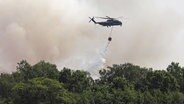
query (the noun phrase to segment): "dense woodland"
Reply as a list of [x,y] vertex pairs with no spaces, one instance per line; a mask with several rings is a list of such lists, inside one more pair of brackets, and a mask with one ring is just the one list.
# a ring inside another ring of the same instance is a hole
[[64,67],[61,71],[58,70],[56,65],[43,61],[41,61],[35,65],[31,65],[26,61],[24,60],[17,64],[17,71],[10,74],[1,73],[0,78],[0,104],[184,104],[184,67],[182,67],[177,63],[172,62],[166,69],[162,70],[156,70],[149,68],[143,68],[139,66],[128,63],[123,64],[119,65],[114,65],[106,68],[99,71],[100,76],[99,79],[94,80],[90,75],[90,73],[82,70],[72,70]]

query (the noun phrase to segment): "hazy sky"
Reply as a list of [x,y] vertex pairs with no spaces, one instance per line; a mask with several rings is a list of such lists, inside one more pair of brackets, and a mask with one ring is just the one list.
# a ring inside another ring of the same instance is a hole
[[107,16],[116,17],[123,16],[122,21],[124,26],[120,27],[114,28],[112,37],[113,39],[109,47],[105,57],[106,61],[105,65],[119,64],[129,62],[139,65],[159,69],[166,68],[173,60],[182,64],[184,64],[184,46],[183,48],[184,40],[184,14],[183,0],[115,0],[117,1],[109,0],[0,0],[0,72],[8,72],[15,71],[17,62],[23,59],[27,59],[32,65],[40,60],[45,60],[58,65],[59,69],[65,66],[71,68],[84,69],[94,63],[99,56],[100,52],[106,44],[110,28],[102,27],[89,22],[89,16]]

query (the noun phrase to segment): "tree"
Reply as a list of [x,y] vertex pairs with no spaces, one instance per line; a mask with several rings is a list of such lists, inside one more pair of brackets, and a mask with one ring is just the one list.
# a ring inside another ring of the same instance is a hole
[[93,92],[90,90],[85,90],[81,93],[77,94],[78,98],[77,96],[77,104],[95,104],[94,101],[94,92]]
[[90,73],[82,70],[73,70],[65,68],[59,72],[56,65],[43,61],[41,61],[34,65],[30,65],[27,61],[24,60],[19,63],[18,62],[17,71],[10,74],[0,74],[0,104],[154,104],[184,104],[184,98],[183,89],[184,69],[177,63],[172,63],[168,66],[167,71],[163,70],[154,70],[146,68],[142,68],[139,66],[128,63],[125,64],[115,65],[99,71],[100,75],[100,78],[94,81],[90,75]]
[[75,92],[79,92],[78,93],[83,91],[84,90],[85,90],[90,87],[93,83],[93,79],[91,78],[89,73],[84,71],[77,70],[75,71],[71,71],[70,69],[64,68],[62,71],[61,69],[59,81],[65,84],[69,91]]
[[11,88],[16,84],[13,78],[10,74],[1,74],[0,77],[0,97],[2,97],[2,100],[3,98],[5,103],[10,103],[12,101],[11,98]]
[[179,92],[173,92],[172,95],[172,100],[173,98],[172,103],[173,104],[184,104],[184,94]]
[[117,77],[113,79],[112,84],[113,82],[113,87],[117,89],[125,90],[128,89],[134,89],[133,85],[127,80],[125,78],[119,77]]
[[40,62],[36,64],[32,67],[33,71],[34,78],[39,77],[44,77],[52,79],[54,79],[58,80],[59,78],[59,72],[56,66],[56,65],[43,61],[40,61]]
[[142,102],[139,104],[153,104],[153,102],[156,104],[155,96],[154,98],[149,91],[146,91],[142,93],[142,95],[141,99],[138,99]]
[[[15,96],[14,97],[14,103],[17,104],[38,104],[42,103],[47,104],[53,104],[64,103],[71,102],[67,99],[70,98],[72,98],[72,95],[65,90],[62,83],[60,83],[57,81],[52,79],[44,78],[36,78],[29,81],[27,82],[29,83],[23,83],[21,82],[16,84],[12,89],[13,92]],[[72,102],[72,99],[71,100]]]
[[58,79],[59,77],[59,72],[57,68],[56,69],[56,65],[52,64],[49,63],[44,61],[40,61],[40,62],[32,66],[25,60],[21,61],[19,64],[18,62],[17,71],[16,73],[13,73],[13,77],[14,75],[16,79],[21,80],[27,81],[34,78],[40,77],[44,77],[52,79]]
[[108,67],[108,70],[106,70],[104,69],[99,71],[100,75],[100,81],[98,81],[104,84],[108,83],[112,83],[115,78],[120,78],[128,80],[129,84],[130,82],[136,90],[145,90],[146,88],[145,84],[144,84],[146,76],[147,76],[147,73],[152,71],[152,69],[141,68],[138,66],[133,65],[129,63],[125,63],[127,64],[115,65],[112,66],[114,67]]
[[112,90],[110,86],[109,85],[105,85],[101,84],[99,85],[95,85],[92,90],[93,90],[94,94],[93,97],[94,95],[94,104],[111,104],[112,103],[113,95],[111,90]]
[[113,90],[113,95],[112,100],[113,104],[136,104],[137,102],[137,94],[135,90],[127,89],[123,91],[121,90]]
[[184,91],[184,68],[181,68],[181,66],[179,66],[179,63],[172,62],[167,68],[168,73],[169,73],[174,76],[177,80],[177,81],[180,86],[180,89],[183,93]]
[[148,87],[150,88],[148,89],[158,89],[165,92],[168,91],[177,91],[179,87],[179,86],[175,78],[176,77],[174,77],[170,74],[163,70],[155,70],[157,71],[149,72],[147,75],[147,79],[146,77],[147,82],[146,82]]
[[33,77],[33,72],[32,67],[26,60],[22,60],[19,64],[18,62],[17,71],[16,75],[20,77],[18,78],[21,78],[22,81],[27,81],[28,79],[32,79]]

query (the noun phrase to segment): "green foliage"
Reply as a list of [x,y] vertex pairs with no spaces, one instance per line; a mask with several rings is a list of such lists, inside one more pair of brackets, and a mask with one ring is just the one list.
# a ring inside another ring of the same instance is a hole
[[137,101],[137,92],[136,94],[135,90],[134,90],[127,89],[123,91],[121,90],[114,90],[113,93],[113,99],[112,100],[113,104],[135,104]]
[[64,68],[60,73],[60,76],[59,81],[65,84],[67,89],[70,91],[75,92],[82,92],[82,91],[87,89],[88,88],[93,84],[93,80],[90,76],[90,74],[84,71],[76,70],[77,71],[72,71],[69,69]]
[[59,72],[57,68],[56,69],[56,65],[44,62],[45,61],[40,61],[40,62],[36,64],[32,67],[33,71],[34,78],[39,77],[46,77],[52,79],[58,79],[59,77]]
[[167,68],[168,73],[169,73],[176,78],[178,83],[180,85],[180,89],[183,93],[184,91],[184,68],[181,68],[181,66],[179,66],[179,63],[176,63],[172,62],[171,65],[170,64]]
[[2,99],[0,99],[1,101],[3,98],[3,102],[7,103],[11,103],[12,101],[11,97],[12,91],[11,93],[11,88],[16,84],[13,78],[10,74],[1,74],[0,77],[0,97],[1,95]]
[[101,76],[100,78],[102,83],[109,83],[113,82],[114,79],[118,77],[118,78],[122,78],[128,80],[129,83],[133,84],[136,90],[145,90],[146,88],[146,86],[144,86],[145,79],[147,75],[148,72],[152,71],[152,69],[141,68],[138,66],[132,65],[134,64],[127,63],[125,64],[117,65],[113,65],[113,67],[108,67],[109,70],[105,70],[105,69],[99,71],[99,72]]
[[77,104],[94,104],[94,95],[93,97],[94,93],[93,92],[89,90],[86,90],[81,93],[76,96],[78,96],[77,100]]
[[176,79],[170,74],[165,71],[157,70],[158,71],[151,72],[150,71],[147,75],[146,81],[147,79],[147,85],[149,88],[150,89],[158,89],[165,92],[168,91],[177,91],[179,87],[179,86]]
[[171,103],[174,104],[184,104],[184,94],[180,92],[173,92],[172,97],[173,99]]
[[14,103],[17,104],[38,104],[42,103],[47,104],[52,104],[65,103],[70,101],[66,99],[72,96],[64,89],[63,84],[58,82],[58,81],[46,78],[36,78],[31,80],[26,83],[17,83],[12,89],[13,93],[15,97],[14,98]]
[[26,61],[24,60],[19,63],[18,64],[17,69],[17,73],[14,73],[14,75],[16,78],[17,79],[27,81],[30,79],[36,78],[39,77],[44,77],[52,79],[58,79],[59,77],[59,72],[56,67],[56,65],[52,64],[42,61],[41,61],[33,66],[32,66]]
[[93,80],[89,73],[85,71],[79,70],[73,70],[65,68],[59,72],[56,65],[44,61],[40,61],[40,62],[34,65],[30,65],[27,61],[24,60],[19,63],[18,62],[17,71],[10,74],[0,74],[0,104],[184,104],[184,69],[177,63],[172,63],[168,66],[167,70],[156,70],[144,68],[129,63],[118,65],[114,65],[105,69],[99,70],[100,77],[99,79]]
[[127,80],[124,78],[120,77],[116,77],[112,79],[114,80],[112,81],[114,88],[124,90],[129,89],[133,89],[133,85]]

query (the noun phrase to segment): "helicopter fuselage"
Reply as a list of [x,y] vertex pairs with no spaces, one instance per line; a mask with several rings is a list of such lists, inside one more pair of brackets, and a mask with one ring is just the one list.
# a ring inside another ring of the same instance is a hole
[[95,23],[103,26],[111,27],[109,26],[122,26],[122,22],[117,20],[108,20],[104,22],[97,22]]
[[[108,17],[106,18],[102,18],[104,19],[108,19],[105,21],[101,22],[97,22],[94,20],[94,16],[93,18],[89,17],[90,19],[89,23],[90,22],[92,21],[96,24],[99,24],[100,25],[109,27],[114,26],[122,26],[122,22],[116,19]],[[100,16],[100,18],[101,18],[101,17]]]

